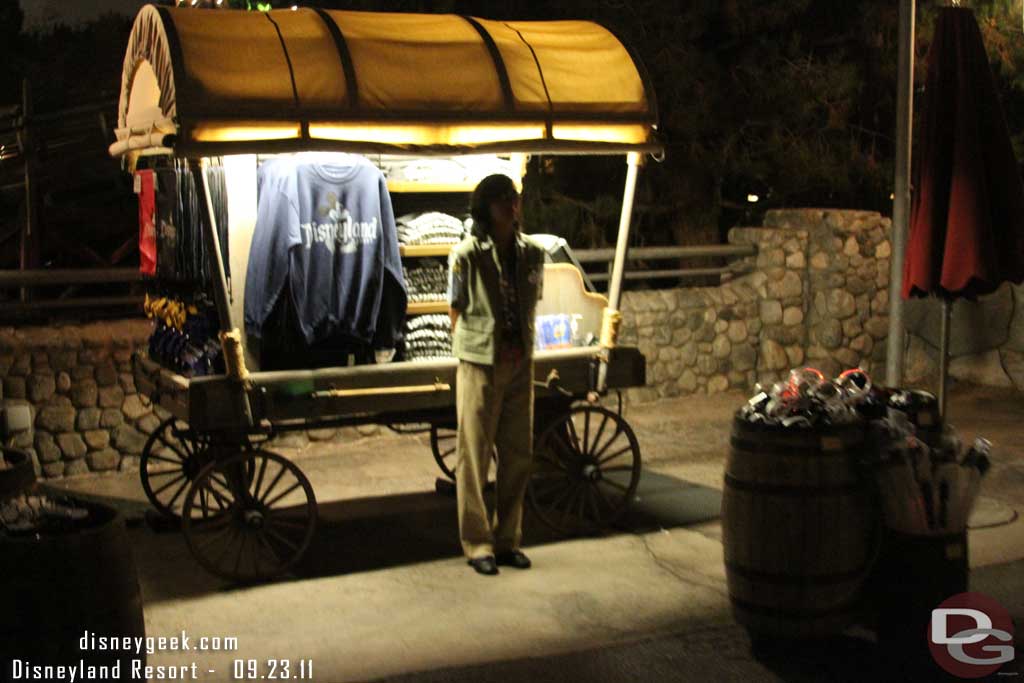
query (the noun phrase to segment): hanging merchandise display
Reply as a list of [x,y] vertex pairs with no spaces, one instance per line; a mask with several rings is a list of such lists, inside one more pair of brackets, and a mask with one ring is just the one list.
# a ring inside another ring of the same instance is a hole
[[[303,154],[266,160],[259,168],[257,217],[248,264],[245,293],[245,327],[250,338],[259,339],[264,350],[279,344],[280,336],[265,334],[265,324],[275,315],[275,324],[295,327],[292,331],[309,347],[382,350],[394,349],[401,340],[407,300],[390,197],[382,173],[364,157],[348,154]],[[345,365],[336,357],[323,359],[330,365]]]
[[139,208],[139,241],[140,271],[143,275],[152,276],[156,275],[157,257],[157,241],[155,223],[154,175],[152,170],[144,169],[135,172],[135,191],[138,196]]
[[196,377],[225,372],[221,354],[221,347],[217,336],[218,324],[215,313],[210,307],[201,308],[172,298],[160,297],[151,298],[147,295],[144,302],[144,310],[147,316],[156,323],[148,346],[149,357],[164,366],[187,377]]
[[[198,194],[192,170],[182,160],[159,157],[146,158],[152,164],[148,172],[152,174],[154,200],[153,205],[156,248],[154,276],[164,285],[181,285],[208,290],[213,281],[206,256],[206,248],[202,235],[202,218],[205,207]],[[206,181],[210,189],[225,271],[230,276],[230,262],[227,237],[228,223],[226,180],[223,167],[218,158],[211,158],[207,167]]]

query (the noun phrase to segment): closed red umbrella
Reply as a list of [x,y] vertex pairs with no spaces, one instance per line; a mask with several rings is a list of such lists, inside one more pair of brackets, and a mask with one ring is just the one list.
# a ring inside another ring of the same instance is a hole
[[1024,282],[1024,189],[979,28],[971,9],[956,7],[939,8],[933,41],[928,56],[928,71],[920,122],[915,189],[904,269],[902,297],[937,295],[945,304],[940,395],[943,400],[945,392],[949,305],[954,298],[972,298],[995,291],[1004,281]]

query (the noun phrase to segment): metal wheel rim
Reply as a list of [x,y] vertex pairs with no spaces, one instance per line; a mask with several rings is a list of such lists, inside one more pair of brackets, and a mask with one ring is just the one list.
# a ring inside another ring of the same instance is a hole
[[188,547],[199,564],[216,576],[237,582],[256,582],[275,578],[285,573],[301,560],[313,539],[317,518],[316,499],[310,482],[295,464],[274,452],[251,450],[208,464],[196,478],[184,501],[182,527]]
[[151,504],[162,514],[171,518],[180,518],[185,494],[189,486],[207,462],[209,446],[209,441],[194,434],[185,422],[172,417],[163,421],[147,439],[141,455],[139,468],[140,480],[144,491]]
[[[534,472],[528,487],[528,497],[531,509],[543,523],[556,531],[567,534],[598,531],[611,525],[623,515],[631,504],[638,486],[642,467],[639,445],[632,429],[620,415],[603,407],[586,405],[574,408],[548,425],[536,439],[534,458]],[[581,418],[583,430],[577,428],[573,418]]]

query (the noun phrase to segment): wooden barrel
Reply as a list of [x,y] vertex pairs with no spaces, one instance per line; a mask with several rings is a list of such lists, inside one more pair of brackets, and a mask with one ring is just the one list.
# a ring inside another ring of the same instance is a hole
[[853,622],[861,603],[862,591],[877,533],[876,517],[870,506],[868,484],[859,474],[856,464],[865,436],[861,425],[813,429],[787,428],[754,424],[735,418],[726,467],[722,509],[723,548],[729,593],[735,618],[755,634],[787,638],[808,638],[837,634]]
[[86,666],[112,667],[119,663],[119,674],[103,680],[132,680],[132,659],[138,659],[145,665],[146,654],[97,648],[94,642],[85,642],[86,649],[79,649],[86,631],[98,637],[145,637],[145,630],[141,597],[136,568],[122,518],[114,509],[104,505],[75,501],[75,505],[89,509],[89,517],[72,531],[21,537],[0,536],[0,591],[4,596],[4,607],[0,624],[0,640],[7,655],[0,681],[11,675],[12,658],[34,665],[77,665],[82,659]]

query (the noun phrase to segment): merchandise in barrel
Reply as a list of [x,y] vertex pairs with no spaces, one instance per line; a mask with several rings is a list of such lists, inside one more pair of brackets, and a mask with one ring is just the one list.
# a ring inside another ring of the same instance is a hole
[[[843,391],[838,384],[816,376],[807,384],[807,369],[792,372],[790,382],[770,393],[760,392],[734,419],[722,505],[723,540],[728,589],[735,619],[758,637],[807,638],[835,635],[853,623],[861,610],[864,583],[877,545],[877,520],[871,504],[870,490],[859,466],[864,440],[863,421],[839,397]],[[771,402],[770,411],[778,417],[767,417],[762,410]]]
[[[82,638],[87,633],[100,638],[140,638],[146,635],[138,576],[122,517],[115,509],[104,505],[33,491],[0,503],[0,569],[6,608],[0,626],[0,642],[9,654],[4,668],[14,666],[12,659],[20,660],[22,666],[77,666],[81,660],[87,666],[110,667],[98,670],[105,680],[131,680],[133,659],[145,665],[146,653],[103,648],[90,639],[82,648]],[[8,669],[3,676],[13,675]]]

